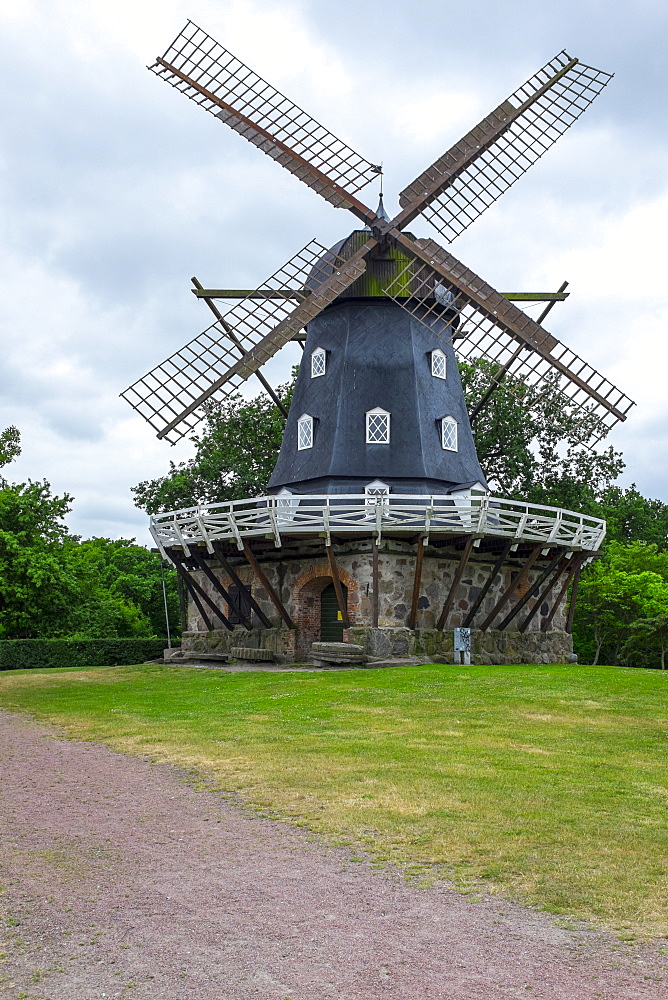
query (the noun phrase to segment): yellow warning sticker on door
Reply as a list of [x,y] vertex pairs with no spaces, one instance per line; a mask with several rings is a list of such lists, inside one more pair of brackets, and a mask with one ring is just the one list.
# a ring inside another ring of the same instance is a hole
[[341,621],[343,620],[341,611],[339,610],[337,613],[337,621]]

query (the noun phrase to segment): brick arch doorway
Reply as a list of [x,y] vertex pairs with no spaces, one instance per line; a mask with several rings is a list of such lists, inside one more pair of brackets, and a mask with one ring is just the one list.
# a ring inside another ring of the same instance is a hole
[[[332,581],[320,591],[320,640],[326,642],[343,642],[343,618],[338,602],[335,588]],[[341,583],[341,588],[343,595],[345,607],[347,608],[347,596],[348,590],[345,584]]]

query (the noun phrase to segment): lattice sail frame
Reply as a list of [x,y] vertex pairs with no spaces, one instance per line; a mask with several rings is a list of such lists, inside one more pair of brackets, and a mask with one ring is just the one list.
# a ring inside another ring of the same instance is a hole
[[[274,334],[282,324],[285,328],[282,339],[276,346],[274,354],[292,338],[294,330],[290,325],[290,318],[296,312],[293,299],[257,299],[246,297],[230,310],[221,321],[217,321],[123,392],[122,397],[158,431],[158,435],[174,443],[191,431],[204,417],[203,402],[220,400],[237,391],[248,375],[233,370],[239,360],[258,347],[269,334]],[[346,263],[317,241],[312,240],[260,286],[259,291],[282,291],[289,287],[295,289],[295,297],[305,299],[304,287],[308,281],[312,296],[317,296],[318,285],[331,278],[333,269]],[[226,326],[231,328],[242,349],[230,337]],[[267,352],[263,360],[268,360],[271,354]]]
[[[398,200],[403,208],[415,201],[438,179],[448,184],[446,190],[423,205],[419,211],[449,243],[455,239],[529,169],[584,112],[612,78],[611,74],[581,64],[562,51],[521,86],[505,101],[401,192]],[[458,165],[468,164],[458,173]]]
[[[158,431],[158,435],[174,442],[194,428],[204,414],[203,404],[231,393],[364,271],[364,260],[377,241],[370,235],[370,241],[350,261],[332,263],[332,254],[314,240],[260,288],[304,287],[304,271],[309,275],[305,290],[312,293],[294,309],[290,301],[247,299],[122,394]],[[528,169],[584,111],[610,80],[612,75],[587,67],[562,51],[401,193],[402,213],[386,228],[408,249],[401,229],[421,213],[448,239],[454,239]],[[367,184],[380,171],[281,94],[190,21],[161,58],[149,68],[271,156],[334,205],[346,207],[371,224],[382,222],[351,194]],[[589,425],[599,424],[599,437],[634,404],[599,374],[432,241],[417,241],[434,259],[436,268],[445,264],[471,283],[472,299],[463,294],[461,282],[451,285],[466,335],[457,352],[464,358],[484,357],[500,366],[512,358],[509,375],[526,379],[526,384],[554,387],[556,380],[565,400],[579,408]],[[413,281],[434,288],[435,280],[451,287],[441,274],[425,265],[424,259],[410,265]],[[430,324],[423,301],[396,296],[399,305],[410,310],[418,301],[421,321]],[[493,294],[498,310],[491,315],[478,295],[481,289]],[[326,287],[322,295],[314,287],[322,279]],[[596,380],[593,393],[585,380]],[[164,381],[173,379],[173,391]]]
[[[300,170],[298,160],[302,158],[335,183],[349,192],[355,192],[364,187],[380,173],[380,168],[364,158],[273,87],[194,23],[189,21],[160,60],[148,68],[238,132],[308,184],[315,186],[307,172]],[[290,150],[271,144],[272,138]],[[332,192],[319,190],[325,197]]]
[[[410,261],[387,288],[385,294],[436,335],[443,337],[444,315],[449,323],[457,326],[456,352],[464,362],[482,358],[501,368],[510,362],[507,372],[514,390],[521,393],[529,410],[544,393],[558,393],[571,411],[578,411],[583,423],[583,434],[590,446],[603,438],[608,432],[635,404],[608,380],[524,313],[431,241],[417,241],[420,246],[440,250],[438,263],[451,265],[455,280],[449,281],[443,274],[419,259]],[[454,297],[446,307],[434,297],[436,285],[444,286]],[[467,284],[478,300],[487,300],[489,306],[483,309],[466,291]],[[406,287],[410,283],[411,296],[406,298]]]

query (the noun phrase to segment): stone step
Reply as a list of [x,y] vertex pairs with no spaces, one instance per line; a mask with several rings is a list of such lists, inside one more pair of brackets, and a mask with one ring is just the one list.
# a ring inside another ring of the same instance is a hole
[[267,662],[271,661],[275,658],[275,654],[270,650],[266,650],[248,647],[232,647],[229,654],[236,659],[254,662]]
[[316,664],[341,663],[363,664],[367,658],[361,645],[340,642],[313,642],[311,646],[311,658]]

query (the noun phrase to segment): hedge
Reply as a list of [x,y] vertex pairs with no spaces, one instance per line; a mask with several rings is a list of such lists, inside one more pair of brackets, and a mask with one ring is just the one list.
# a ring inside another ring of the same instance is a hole
[[63,667],[109,666],[140,663],[161,657],[168,643],[163,639],[120,639],[87,640],[45,639],[0,640],[0,670]]

